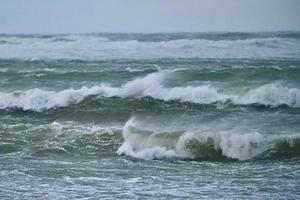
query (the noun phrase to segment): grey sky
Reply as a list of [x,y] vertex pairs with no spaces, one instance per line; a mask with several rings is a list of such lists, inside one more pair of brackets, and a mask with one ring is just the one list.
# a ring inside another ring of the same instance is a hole
[[0,33],[72,33],[95,32],[183,32],[224,31],[266,31],[289,30],[300,30],[300,0],[143,0],[34,0],[0,0]]

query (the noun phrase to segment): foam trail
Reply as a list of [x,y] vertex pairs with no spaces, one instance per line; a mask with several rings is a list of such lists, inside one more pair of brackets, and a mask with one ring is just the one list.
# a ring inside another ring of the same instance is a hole
[[21,108],[24,110],[28,110],[41,111],[57,107],[65,107],[70,105],[79,103],[87,97],[91,95],[97,95],[107,97],[111,97],[115,96],[120,97],[143,97],[148,96],[153,98],[166,101],[175,100],[183,102],[189,102],[201,104],[229,103],[239,105],[247,105],[256,104],[274,107],[282,105],[286,105],[293,108],[300,108],[300,89],[294,88],[289,88],[276,83],[264,85],[260,87],[251,89],[244,93],[240,94],[236,93],[228,94],[221,92],[216,88],[209,85],[179,87],[167,88],[163,86],[163,82],[173,71],[160,71],[148,75],[142,78],[138,78],[125,84],[120,87],[112,87],[107,84],[102,84],[98,86],[88,87],[83,87],[79,89],[68,89],[60,91],[47,91],[39,89],[31,89],[24,92],[0,93],[0,109],[11,108]]

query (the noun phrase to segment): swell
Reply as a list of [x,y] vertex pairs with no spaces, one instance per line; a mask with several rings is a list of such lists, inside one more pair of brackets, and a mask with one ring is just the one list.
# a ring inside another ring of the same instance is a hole
[[246,160],[268,159],[294,157],[300,157],[300,137],[296,135],[286,135],[274,134],[270,135],[257,132],[253,132],[245,133],[230,131],[210,132],[202,130],[167,132],[157,132],[149,130],[143,130],[135,127],[137,122],[136,122],[135,118],[131,118],[125,125],[122,133],[124,138],[124,142],[117,152],[122,155],[122,154],[133,157],[143,159],[157,159],[174,157],[181,158],[186,158],[196,160],[214,160],[235,159],[243,161]]
[[159,71],[146,76],[137,78],[124,84],[119,87],[115,87],[108,84],[102,84],[90,87],[85,86],[78,89],[71,88],[59,91],[50,91],[37,88],[24,91],[17,91],[10,93],[4,92],[0,92],[0,109],[15,109],[30,110],[40,112],[54,108],[65,107],[79,103],[91,96],[103,97],[110,98],[114,97],[127,98],[134,98],[150,97],[154,99],[165,101],[169,101],[188,102],[203,105],[226,105],[230,104],[235,105],[260,105],[268,107],[276,107],[284,105],[293,108],[300,108],[300,89],[286,86],[276,82],[262,85],[257,87],[245,87],[239,90],[229,90],[232,88],[218,88],[212,85],[206,84],[171,87],[164,86],[164,81],[171,76],[174,71]]

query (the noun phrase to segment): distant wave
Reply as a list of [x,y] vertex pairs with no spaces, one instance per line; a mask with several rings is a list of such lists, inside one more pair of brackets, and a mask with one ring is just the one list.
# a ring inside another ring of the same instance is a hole
[[124,142],[118,150],[118,154],[123,154],[137,158],[144,159],[157,159],[175,157],[183,158],[211,160],[226,159],[230,159],[247,160],[255,158],[262,159],[282,154],[283,155],[299,156],[300,138],[295,135],[265,135],[257,132],[249,133],[242,133],[226,131],[217,132],[197,131],[165,132],[154,132],[135,128],[136,120],[135,118],[131,118],[124,126],[123,131]]
[[294,108],[300,108],[300,89],[296,88],[291,88],[275,83],[266,84],[259,87],[246,90],[244,93],[228,93],[223,89],[221,90],[210,85],[188,86],[176,87],[168,88],[163,85],[163,81],[172,74],[172,71],[160,71],[158,72],[152,73],[144,77],[138,78],[119,87],[113,87],[104,83],[100,85],[91,87],[83,87],[79,89],[69,89],[58,91],[49,91],[36,88],[25,91],[18,91],[10,93],[0,92],[0,109],[15,108],[20,108],[24,110],[31,110],[41,112],[41,111],[58,107],[65,107],[71,104],[78,104],[86,98],[92,95],[107,97],[130,97],[134,98],[141,97],[150,97],[165,101],[169,101],[173,100],[183,102],[189,102],[199,104],[224,104],[247,105],[255,104],[274,107],[285,105]]
[[24,37],[16,36],[2,36],[0,46],[1,53],[0,58],[3,59],[71,59],[94,60],[119,59],[127,58],[136,59],[167,58],[262,58],[298,58],[300,53],[300,40],[296,37],[292,38],[286,37],[278,37],[278,35],[271,35],[267,37],[245,37],[225,38],[234,36],[229,35],[220,40],[218,39],[218,35],[213,35],[204,39],[193,37],[189,38],[179,37],[175,37],[175,39],[161,40],[146,40],[147,36],[145,36],[144,40],[139,37],[128,38],[114,37],[109,35],[100,37],[95,35],[68,35],[41,37]]

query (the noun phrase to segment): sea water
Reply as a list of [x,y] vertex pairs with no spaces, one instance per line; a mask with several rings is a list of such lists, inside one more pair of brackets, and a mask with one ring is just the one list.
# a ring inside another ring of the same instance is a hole
[[0,199],[6,199],[205,199],[277,199],[281,198],[296,199],[300,197],[300,32],[274,32],[270,33],[188,33],[142,34],[107,34],[23,35],[0,34]]

